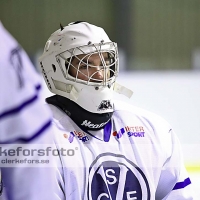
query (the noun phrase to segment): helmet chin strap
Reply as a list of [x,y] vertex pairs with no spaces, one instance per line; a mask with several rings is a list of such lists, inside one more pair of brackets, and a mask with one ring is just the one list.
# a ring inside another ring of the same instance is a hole
[[120,94],[122,94],[129,98],[131,98],[132,94],[133,96],[133,91],[121,85],[116,82],[115,81],[114,87],[114,91]]
[[[73,85],[64,83],[53,79],[52,80],[56,88],[57,89],[61,90],[61,91],[69,93],[71,99],[75,101],[78,99],[79,93],[75,87]],[[133,91],[129,89],[124,86],[120,85],[119,83],[115,82],[114,85],[113,90],[117,93],[121,94],[129,98],[133,95]]]
[[[121,94],[129,98],[131,98],[132,94],[133,96],[133,91],[129,89],[124,86],[120,85],[119,83],[115,82],[113,90],[117,93]],[[70,94],[71,99],[76,101],[78,98],[78,93],[79,95],[78,91],[75,89],[76,88],[72,86],[72,88],[69,94]]]

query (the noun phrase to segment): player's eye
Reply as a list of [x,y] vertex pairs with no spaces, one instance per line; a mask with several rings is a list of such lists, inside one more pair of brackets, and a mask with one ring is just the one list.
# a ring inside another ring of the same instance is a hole
[[79,67],[80,70],[84,70],[88,69],[87,65],[83,65]]
[[107,60],[106,61],[106,65],[110,65],[111,64],[111,60],[109,59]]
[[110,64],[114,63],[114,59],[113,58],[109,58],[105,60],[107,66],[108,65],[112,65]]

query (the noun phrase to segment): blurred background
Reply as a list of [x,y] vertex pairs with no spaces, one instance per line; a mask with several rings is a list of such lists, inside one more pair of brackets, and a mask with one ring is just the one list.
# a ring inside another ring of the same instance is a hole
[[[197,199],[200,199],[200,89],[200,0],[150,0],[101,0],[97,1],[91,0],[20,0],[0,0],[0,19],[9,32],[13,35],[27,52],[37,70],[39,70],[37,59],[42,54],[43,48],[50,34],[59,28],[60,23],[64,26],[71,22],[80,20],[89,22],[104,28],[112,40],[118,42],[120,57],[120,73],[118,81],[122,84],[130,88],[134,91],[133,97],[129,100],[116,94],[116,98],[124,100],[132,104],[152,111],[160,115],[168,121],[174,128],[182,144],[186,166],[194,183],[196,191]],[[43,96],[51,95],[47,90]]]

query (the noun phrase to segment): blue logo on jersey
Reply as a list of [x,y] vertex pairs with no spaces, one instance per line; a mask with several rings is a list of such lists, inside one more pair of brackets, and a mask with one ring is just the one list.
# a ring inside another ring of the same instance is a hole
[[150,200],[150,191],[148,182],[142,170],[133,163],[127,159],[122,155],[118,155],[110,153],[106,153],[98,156],[98,158],[94,161],[90,167],[89,174],[88,186],[87,190],[88,198],[90,200],[128,200],[135,199],[142,200],[140,199],[146,200]]
[[129,127],[131,126],[127,126],[124,128],[122,128],[118,131],[113,132],[113,136],[115,136],[119,139],[120,138],[124,135],[125,132],[127,132],[128,137],[134,136],[135,137],[145,137],[145,135],[144,128],[141,126],[133,126]]
[[74,139],[75,135],[76,136],[80,139],[78,140],[82,140],[82,142],[85,142],[89,140],[89,138],[84,132],[78,131],[72,131],[74,132],[70,132],[70,135],[68,139],[70,143],[72,143]]

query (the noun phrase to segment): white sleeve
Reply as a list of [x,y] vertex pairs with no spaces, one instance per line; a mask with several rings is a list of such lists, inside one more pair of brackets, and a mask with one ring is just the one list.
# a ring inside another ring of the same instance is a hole
[[[8,200],[39,200],[37,199],[47,200],[51,199],[53,200],[57,200],[56,195],[54,190],[55,188],[55,183],[54,179],[55,175],[55,170],[52,166],[48,166],[44,165],[44,167],[40,166],[29,167],[19,166],[16,163],[16,167],[4,167],[0,170],[2,170],[2,178],[4,186],[5,191],[3,191],[5,196],[7,196]],[[39,137],[35,139],[31,142],[27,143],[22,147],[25,149],[30,149],[30,144],[40,143],[42,148],[42,141],[49,141],[48,135],[46,135],[51,133],[49,128],[44,134],[43,134]],[[47,157],[45,156],[39,158],[37,155],[32,157],[33,160],[40,159],[47,159]],[[12,145],[8,146],[11,150],[12,146]],[[48,160],[52,159],[48,155]],[[24,160],[24,158],[20,158],[20,160]]]
[[[1,93],[0,98],[0,145],[9,145],[8,149],[14,147],[14,143],[27,145],[28,149],[30,144],[52,144],[52,137],[51,117],[50,110],[45,106],[40,94],[41,94],[40,76],[36,72],[24,50],[20,47],[16,41],[4,28],[0,21],[0,24],[0,89]],[[8,200],[38,200],[40,199],[45,200],[56,199],[54,192],[54,178],[55,176],[53,167],[17,167],[17,165],[10,167],[5,167],[1,161],[0,165],[2,173],[2,176]],[[37,154],[31,159],[42,159]],[[4,160],[4,155],[0,157],[0,161]]]
[[171,146],[169,145],[168,147],[171,155],[169,157],[166,161],[162,169],[162,171],[158,185],[156,193],[156,199],[170,200],[174,199],[191,200],[193,199],[193,194],[191,186],[191,182],[187,172],[185,168],[183,159],[182,152],[180,145],[180,143],[175,133],[171,129],[169,132],[171,140]]

